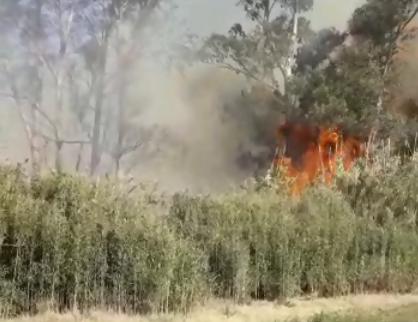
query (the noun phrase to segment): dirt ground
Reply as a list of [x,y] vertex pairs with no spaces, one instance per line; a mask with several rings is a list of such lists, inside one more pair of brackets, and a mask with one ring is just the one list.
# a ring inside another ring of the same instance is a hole
[[260,322],[287,321],[293,318],[305,321],[317,313],[332,313],[337,312],[348,313],[353,312],[358,313],[362,312],[370,314],[388,311],[393,316],[400,316],[405,313],[409,316],[418,316],[418,295],[367,294],[327,299],[294,299],[284,303],[254,302],[249,305],[236,305],[231,302],[221,301],[212,301],[204,306],[198,307],[186,316],[182,315],[164,315],[138,316],[129,316],[108,312],[93,312],[82,316],[76,313],[58,314],[47,312],[34,317],[22,317],[10,320],[0,319],[1,322],[76,322],[132,322],[185,322],[189,321],[198,322]]

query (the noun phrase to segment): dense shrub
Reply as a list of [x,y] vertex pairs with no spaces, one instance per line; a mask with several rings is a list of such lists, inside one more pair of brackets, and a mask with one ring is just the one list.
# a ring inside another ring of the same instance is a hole
[[168,197],[152,195],[144,190],[128,197],[110,180],[92,181],[82,177],[52,173],[27,179],[18,168],[0,167],[0,308],[7,314],[36,311],[38,305],[45,302],[59,309],[78,308],[82,310],[93,308],[110,308],[127,312],[186,311],[197,302],[211,296],[232,298],[238,301],[246,301],[252,298],[275,299],[310,293],[326,296],[369,291],[407,292],[416,288],[418,280],[417,185],[415,177],[418,173],[417,166],[412,162],[402,165],[392,159],[380,161],[371,168],[357,167],[353,172],[339,177],[335,187],[326,187],[319,183],[309,189],[298,199],[289,199],[286,194],[269,190],[239,190],[220,196],[199,196],[181,193]]
[[41,301],[58,304],[60,308],[75,306],[81,309],[92,307],[112,307],[119,310],[130,311],[185,309],[203,293],[204,279],[201,254],[193,249],[187,240],[178,238],[163,218],[157,214],[154,207],[142,201],[128,200],[118,196],[111,182],[91,183],[80,177],[52,174],[35,178],[26,186],[20,173],[6,168],[1,175],[0,192],[1,208],[0,215],[1,229],[0,236],[1,246],[0,261],[2,269],[2,295],[11,305],[9,309],[27,311]]

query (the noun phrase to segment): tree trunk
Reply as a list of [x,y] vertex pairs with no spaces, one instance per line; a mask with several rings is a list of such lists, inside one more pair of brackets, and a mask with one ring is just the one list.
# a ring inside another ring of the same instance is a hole
[[99,56],[100,54],[98,63],[96,67],[97,79],[95,94],[94,119],[92,139],[91,141],[92,147],[90,165],[90,175],[94,175],[101,158],[101,143],[100,139],[101,135],[101,124],[103,111],[104,91],[106,68],[108,45],[110,35],[112,27],[112,23],[109,23],[105,30],[103,38],[103,42],[100,47]]
[[[30,98],[30,118],[28,126],[29,128],[29,147],[31,156],[32,170],[33,173],[39,173],[41,166],[41,147],[40,142],[41,138],[39,134],[38,114],[38,110],[42,100],[42,96],[43,86],[40,74],[43,67],[41,60],[37,57],[36,62],[35,70],[32,76],[34,77],[33,84],[34,89]],[[42,37],[42,6],[43,4],[42,0],[36,0],[35,28],[34,33],[36,47],[41,48]]]
[[123,156],[123,144],[125,137],[126,130],[124,126],[125,114],[125,97],[126,93],[125,89],[127,84],[125,77],[126,70],[124,70],[121,63],[119,68],[118,91],[118,116],[117,141],[115,149],[116,152],[115,157],[115,176],[118,176],[120,169],[121,160]]

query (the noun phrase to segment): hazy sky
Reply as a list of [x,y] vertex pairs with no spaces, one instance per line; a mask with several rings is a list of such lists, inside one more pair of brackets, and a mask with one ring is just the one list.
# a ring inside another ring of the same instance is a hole
[[[179,0],[179,3],[184,3],[181,7],[188,24],[192,30],[201,34],[208,34],[212,32],[223,32],[227,31],[233,22],[241,21],[245,21],[245,15],[242,9],[236,7],[237,0]],[[348,18],[355,8],[365,2],[364,0],[315,0],[314,11],[306,15],[312,22],[313,28],[318,29],[331,26],[334,26],[340,29],[344,29]]]

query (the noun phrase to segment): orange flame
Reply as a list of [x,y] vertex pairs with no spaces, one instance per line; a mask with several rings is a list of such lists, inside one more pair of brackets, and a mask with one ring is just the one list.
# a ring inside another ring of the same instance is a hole
[[344,169],[348,171],[356,159],[365,156],[365,146],[361,141],[359,137],[351,135],[342,135],[339,127],[335,126],[325,128],[306,123],[288,121],[278,127],[277,134],[278,141],[277,151],[279,151],[280,146],[285,145],[285,152],[280,157],[277,153],[273,161],[273,168],[282,167],[284,171],[284,176],[294,180],[289,189],[292,195],[299,193],[319,176],[322,174],[327,185],[331,184],[332,179],[336,172],[336,163],[338,157],[342,157]]

